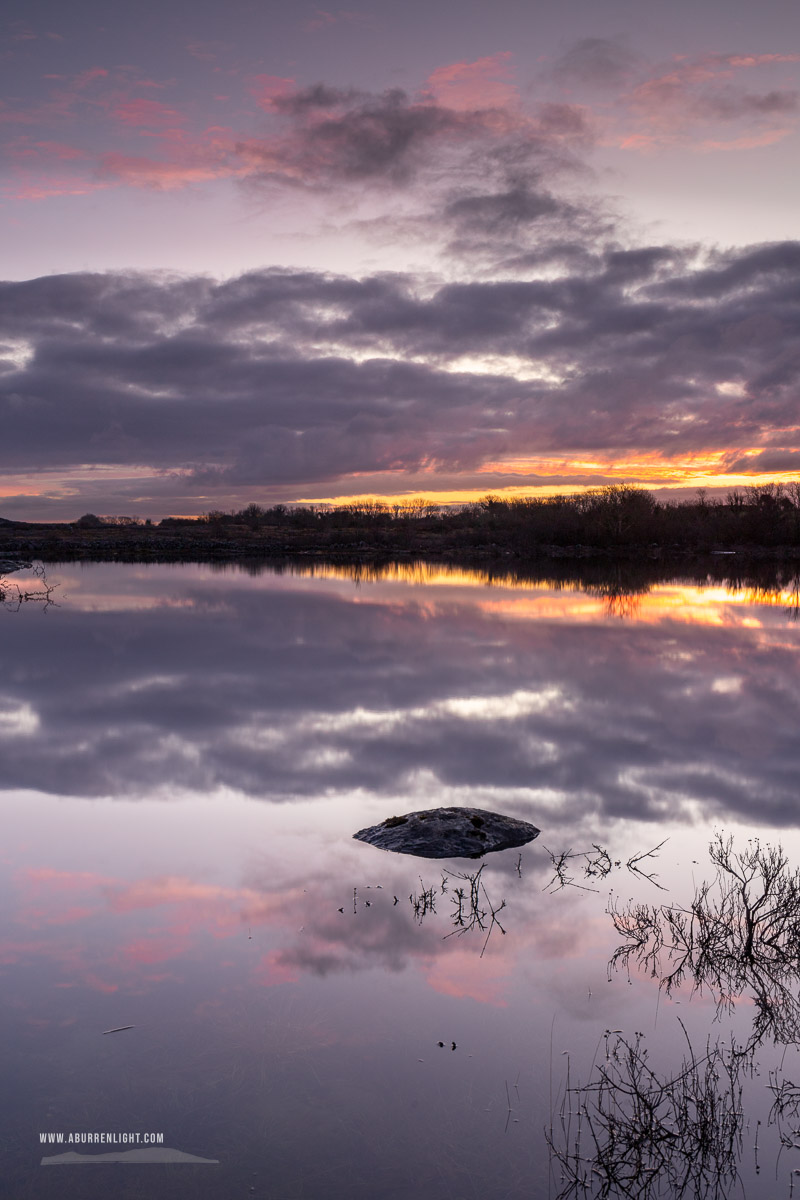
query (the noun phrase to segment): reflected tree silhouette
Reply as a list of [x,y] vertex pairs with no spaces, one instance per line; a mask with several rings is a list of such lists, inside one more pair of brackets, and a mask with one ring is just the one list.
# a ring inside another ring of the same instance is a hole
[[[32,602],[41,605],[41,611],[46,611],[56,603],[52,595],[58,585],[48,584],[44,565],[39,563],[32,567],[28,564],[0,564],[0,605],[8,611],[17,611],[24,605]],[[29,569],[37,583],[32,588],[27,581],[21,583],[16,580],[9,580],[7,576],[10,570]]]
[[[768,1124],[776,1127],[781,1145],[781,1153],[785,1150],[800,1150],[800,1085],[784,1076],[781,1067],[770,1071],[768,1088],[774,1098],[768,1117]],[[790,1198],[793,1194],[795,1181],[800,1172],[796,1167],[790,1174]]]
[[746,590],[746,599],[749,604],[779,606],[790,621],[797,621],[800,616],[800,574],[796,574],[776,585],[753,587]]
[[607,615],[621,619],[634,619],[639,615],[642,599],[650,593],[652,588],[648,586],[630,582],[619,576],[614,576],[600,583],[585,587],[586,593],[602,599]]
[[612,902],[608,909],[617,932],[625,939],[610,959],[609,972],[638,966],[657,979],[668,996],[686,982],[695,993],[710,992],[720,1014],[733,1011],[737,999],[744,995],[751,997],[754,1012],[752,1032],[746,1047],[747,1052],[767,1038],[784,1045],[800,1041],[800,1001],[797,991],[800,974],[800,870],[791,867],[782,847],[750,839],[742,851],[734,850],[733,839],[716,833],[708,853],[716,871],[715,879],[699,884],[690,906],[629,904],[622,908]]
[[724,1200],[738,1181],[744,1121],[742,1098],[744,1080],[753,1073],[752,1055],[733,1045],[727,1049],[718,1041],[707,1044],[705,1053],[698,1058],[682,1025],[688,1048],[676,1073],[661,1076],[651,1067],[642,1032],[637,1032],[631,1041],[616,1030],[604,1032],[605,1055],[587,1084],[572,1084],[568,1057],[566,1085],[557,1123],[545,1131],[552,1164],[559,1168],[559,1200],[577,1200],[584,1197],[635,1197],[639,1200],[654,1200],[658,1197]]

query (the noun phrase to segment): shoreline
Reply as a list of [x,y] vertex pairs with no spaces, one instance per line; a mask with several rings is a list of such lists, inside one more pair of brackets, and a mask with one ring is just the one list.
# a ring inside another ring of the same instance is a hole
[[0,560],[38,559],[43,562],[96,561],[143,562],[223,562],[313,559],[344,563],[385,563],[410,560],[461,566],[494,564],[523,566],[556,560],[598,560],[610,563],[684,563],[696,560],[800,562],[800,545],[728,544],[711,541],[665,544],[618,541],[614,544],[596,545],[579,542],[521,542],[500,532],[471,528],[461,530],[402,527],[396,530],[263,528],[252,530],[199,524],[167,529],[156,526],[110,526],[88,529],[63,524],[6,523],[0,525]]

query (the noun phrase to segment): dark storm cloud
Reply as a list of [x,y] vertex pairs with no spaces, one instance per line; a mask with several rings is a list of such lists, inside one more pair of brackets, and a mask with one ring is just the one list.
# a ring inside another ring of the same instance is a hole
[[[63,585],[61,603],[43,622],[25,612],[4,614],[15,637],[4,639],[0,665],[0,723],[4,784],[62,794],[126,796],[228,786],[272,802],[362,790],[393,803],[402,795],[411,809],[434,795],[526,816],[541,828],[595,819],[681,817],[687,804],[698,803],[706,819],[750,816],[757,795],[760,821],[778,826],[795,823],[799,712],[797,643],[780,612],[760,610],[763,627],[623,624],[539,619],[498,620],[491,601],[509,599],[502,591],[437,595],[360,590],[357,604],[340,584],[310,590],[303,580],[255,581],[242,572],[139,571],[100,566]],[[88,611],[78,611],[72,601],[86,595]],[[113,607],[102,611],[106,591]]]
[[[800,244],[792,242],[697,258],[695,251],[659,246],[629,250],[561,246],[562,268],[556,276],[424,285],[408,275],[387,274],[355,279],[305,271],[260,270],[228,281],[126,274],[56,276],[0,286],[0,417],[4,433],[0,458],[5,471],[92,463],[190,473],[206,489],[238,482],[310,484],[360,471],[473,468],[499,454],[627,446],[660,451],[761,444],[796,422],[800,359]],[[535,201],[521,193],[504,197],[499,210],[461,204],[461,219],[476,223],[524,220]],[[460,368],[460,356],[485,356],[486,371]],[[498,374],[495,356],[508,356],[512,373]],[[512,377],[522,364],[533,378]],[[174,484],[185,491],[185,473]]]

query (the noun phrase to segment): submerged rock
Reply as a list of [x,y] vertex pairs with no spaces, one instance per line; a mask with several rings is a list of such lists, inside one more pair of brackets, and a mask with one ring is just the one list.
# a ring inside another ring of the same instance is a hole
[[540,830],[530,823],[481,809],[460,807],[448,807],[413,812],[400,816],[389,817],[378,825],[363,829],[354,834],[354,838],[386,850],[429,858],[448,858],[455,857],[478,858],[487,853],[524,845],[538,836]]

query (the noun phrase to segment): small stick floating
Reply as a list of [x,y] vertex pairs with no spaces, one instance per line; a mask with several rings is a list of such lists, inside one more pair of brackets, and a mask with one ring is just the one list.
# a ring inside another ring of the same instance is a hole
[[105,1035],[123,1031],[135,1028],[135,1025],[127,1025],[126,1026],[116,1027],[102,1032],[104,1036]]

